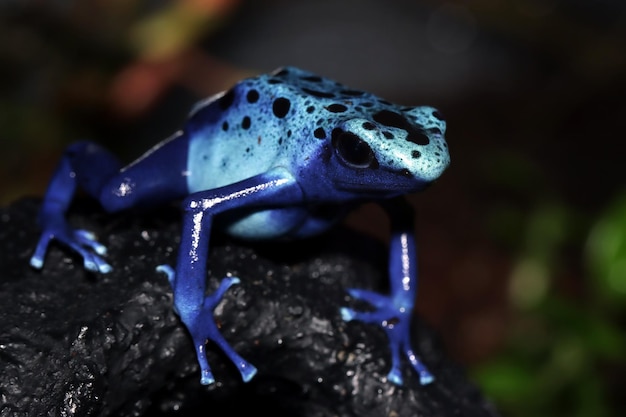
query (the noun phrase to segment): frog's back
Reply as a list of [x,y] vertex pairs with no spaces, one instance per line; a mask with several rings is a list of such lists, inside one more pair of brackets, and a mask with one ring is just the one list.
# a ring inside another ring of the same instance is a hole
[[[189,172],[188,183],[190,192],[215,188],[263,173],[276,166],[283,166],[294,174],[309,160],[314,160],[324,146],[323,140],[328,137],[338,117],[346,117],[351,107],[362,111],[376,103],[377,98],[371,94],[356,90],[352,90],[337,82],[294,67],[284,67],[273,72],[242,80],[229,90],[198,103],[191,113],[187,128],[191,137],[188,164]],[[341,103],[354,103],[354,107],[337,103]],[[366,104],[363,108],[357,104]]]
[[230,184],[260,174],[278,166],[282,166],[293,172],[306,156],[313,154],[320,145],[314,137],[311,116],[306,110],[310,105],[310,97],[302,93],[300,80],[284,77],[285,72],[282,77],[280,73],[266,74],[243,80],[227,91],[201,102],[192,110],[187,128],[191,137],[188,161],[189,172],[188,183],[190,192],[210,189]]
[[[298,183],[308,190],[308,195],[323,200],[339,201],[343,198],[354,198],[349,185],[359,188],[359,193],[378,184],[397,193],[418,190],[425,184],[437,178],[450,162],[444,138],[445,123],[436,110],[429,107],[407,107],[395,105],[366,92],[351,89],[333,80],[293,67],[284,67],[271,73],[243,80],[227,91],[201,102],[192,110],[186,130],[190,137],[188,164],[188,187],[190,192],[212,189],[234,183],[269,171],[273,168],[282,167],[292,174]],[[344,172],[332,172],[331,154],[336,146],[343,148],[337,153],[348,152],[350,157],[359,157],[367,148],[380,168],[364,170],[353,166]],[[395,174],[416,180],[416,184],[397,178]],[[346,141],[340,140],[345,131],[350,136]]]

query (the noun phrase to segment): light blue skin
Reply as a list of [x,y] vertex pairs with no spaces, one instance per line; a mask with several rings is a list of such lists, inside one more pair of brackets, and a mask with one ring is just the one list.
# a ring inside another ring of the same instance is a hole
[[404,200],[395,197],[420,190],[440,176],[450,162],[444,136],[445,124],[438,112],[430,107],[403,107],[391,104],[371,94],[350,89],[333,81],[290,66],[275,72],[241,81],[227,92],[216,95],[196,105],[183,129],[155,147],[130,165],[123,167],[114,156],[94,143],[82,142],[70,146],[63,156],[46,193],[39,217],[43,232],[31,261],[32,267],[41,268],[50,239],[56,239],[82,255],[86,269],[104,274],[112,270],[102,257],[107,251],[89,232],[71,229],[64,217],[78,185],[97,199],[110,212],[138,206],[148,207],[172,200],[183,199],[183,227],[179,253],[175,270],[165,265],[156,268],[167,274],[173,289],[176,310],[192,336],[201,370],[201,384],[215,382],[205,355],[206,340],[214,341],[238,368],[244,381],[248,381],[256,374],[256,368],[239,356],[222,336],[214,321],[213,310],[230,286],[239,282],[239,278],[225,278],[215,294],[206,295],[207,258],[212,224],[235,236],[250,239],[300,238],[324,232],[356,204],[371,200],[380,201],[390,215],[392,231],[389,259],[391,295],[384,295],[365,290],[349,289],[350,296],[368,302],[376,309],[370,313],[341,308],[341,318],[379,324],[386,332],[391,345],[392,366],[387,378],[395,384],[402,384],[401,353],[406,356],[418,374],[422,384],[430,383],[434,378],[415,355],[410,345],[410,318],[416,294],[417,265],[412,213]]

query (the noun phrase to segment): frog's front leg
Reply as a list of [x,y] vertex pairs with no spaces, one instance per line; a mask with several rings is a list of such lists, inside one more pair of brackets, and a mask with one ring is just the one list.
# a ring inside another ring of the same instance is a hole
[[183,227],[180,248],[175,272],[167,266],[162,266],[158,269],[166,273],[173,288],[175,308],[192,337],[201,371],[201,384],[212,384],[214,380],[205,354],[205,345],[208,339],[217,344],[235,365],[240,372],[244,381],[250,380],[256,374],[256,368],[239,356],[223,337],[216,326],[213,316],[214,309],[230,286],[239,282],[238,278],[225,278],[216,293],[206,296],[206,279],[207,259],[212,222],[215,215],[240,207],[271,206],[282,207],[299,204],[302,200],[301,189],[290,174],[282,169],[276,169],[264,174],[233,184],[216,189],[198,192],[191,195],[184,201]]
[[418,374],[421,384],[428,384],[434,380],[432,375],[417,357],[410,344],[410,329],[411,317],[416,294],[417,280],[417,259],[415,240],[413,233],[413,213],[406,200],[399,198],[381,203],[389,215],[392,228],[389,259],[389,275],[391,292],[389,296],[366,290],[356,289],[349,289],[350,295],[371,304],[376,310],[365,312],[358,312],[349,308],[341,308],[341,316],[346,321],[359,320],[380,325],[388,335],[392,357],[391,369],[387,376],[389,380],[397,385],[401,385],[403,381],[401,369],[401,354],[404,354]]

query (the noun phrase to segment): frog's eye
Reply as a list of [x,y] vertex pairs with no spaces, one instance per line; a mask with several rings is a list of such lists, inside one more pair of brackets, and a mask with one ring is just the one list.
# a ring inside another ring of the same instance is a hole
[[378,166],[377,162],[373,152],[369,145],[356,135],[350,132],[347,132],[340,129],[335,129],[332,133],[332,145],[340,159],[346,166],[360,169]]

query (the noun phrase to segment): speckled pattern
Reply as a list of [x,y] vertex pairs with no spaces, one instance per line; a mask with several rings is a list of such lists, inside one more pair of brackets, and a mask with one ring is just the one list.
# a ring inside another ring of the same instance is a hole
[[[244,80],[223,94],[212,97],[198,104],[192,112],[189,128],[192,133],[188,165],[192,174],[188,178],[188,185],[191,192],[222,186],[262,173],[275,166],[285,166],[294,174],[311,165],[322,172],[329,163],[329,153],[334,151],[345,164],[366,168],[376,175],[377,170],[411,176],[427,183],[438,178],[449,163],[449,155],[444,137],[446,124],[439,112],[429,106],[409,107],[395,105],[366,92],[349,88],[337,82],[294,67],[284,67],[272,73]],[[219,110],[215,121],[216,106]]]

